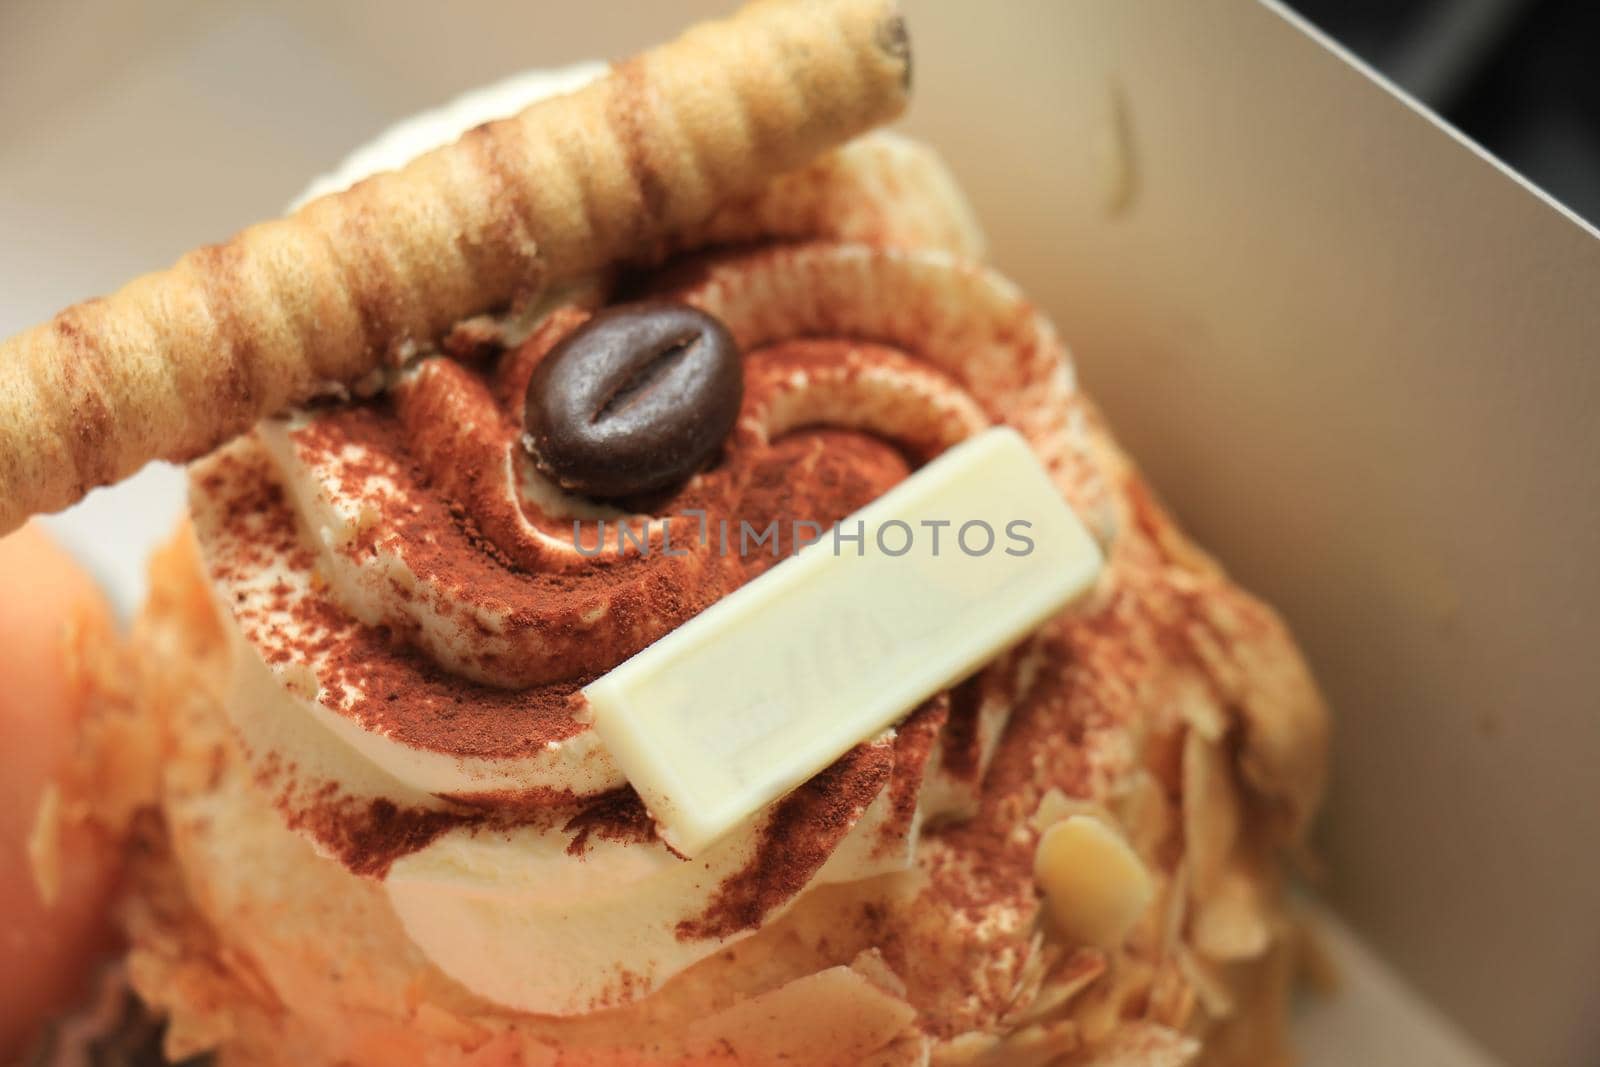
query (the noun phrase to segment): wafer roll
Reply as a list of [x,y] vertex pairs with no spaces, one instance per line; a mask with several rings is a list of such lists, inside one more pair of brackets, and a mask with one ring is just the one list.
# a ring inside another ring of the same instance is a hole
[[34,513],[56,510],[156,459],[189,460],[332,383],[353,383],[468,316],[499,306],[540,283],[647,253],[729,200],[902,111],[908,94],[910,52],[893,0],[760,0],[725,21],[703,24],[669,44],[615,65],[609,76],[574,94],[538,103],[510,119],[489,123],[406,167],[308,204],[291,217],[247,228],[226,243],[192,251],[169,270],[141,277],[110,297],[87,301],[0,345],[0,534]]

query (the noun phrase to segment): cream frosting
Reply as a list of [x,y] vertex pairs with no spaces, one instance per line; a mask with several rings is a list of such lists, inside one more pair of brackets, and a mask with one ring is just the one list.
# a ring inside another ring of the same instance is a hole
[[[1033,661],[1027,645],[981,672],[959,761],[944,744],[911,744],[943,722],[947,700],[874,740],[689,864],[629,817],[584,830],[626,784],[570,697],[580,683],[648,643],[769,564],[721,556],[702,543],[679,560],[611,547],[579,553],[573,534],[626,516],[565,495],[534,473],[519,448],[520,391],[534,362],[589,313],[601,291],[592,285],[550,305],[527,341],[488,367],[426,354],[391,377],[384,397],[277,420],[193,468],[194,525],[236,649],[230,711],[256,772],[289,823],[354,870],[380,877],[407,932],[432,962],[475,993],[513,1009],[561,1016],[627,1003],[784,912],[808,889],[909,867],[922,822],[970,811],[985,764]],[[708,258],[687,283],[665,276],[654,288],[722,317],[747,355],[745,404],[724,458],[659,508],[689,545],[686,512],[743,518],[748,507],[826,523],[854,509],[903,476],[904,459],[922,460],[997,420],[1018,427],[1102,541],[1111,538],[1111,511],[1089,448],[1066,356],[1049,325],[999,276],[940,253],[817,243]],[[591,70],[504,84],[492,95],[400,131],[313,189],[324,192],[425,149],[476,122],[593,75]],[[805,845],[817,852],[777,889],[730,905],[750,875]]]

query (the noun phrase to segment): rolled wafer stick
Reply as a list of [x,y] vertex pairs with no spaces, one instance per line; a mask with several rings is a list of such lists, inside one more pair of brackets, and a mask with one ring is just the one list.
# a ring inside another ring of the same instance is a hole
[[577,93],[541,102],[506,120],[486,124],[403,168],[310,203],[288,218],[250,227],[224,244],[193,250],[170,269],[137,279],[112,296],[78,304],[0,346],[0,535],[35,513],[59,509],[157,459],[189,460],[333,383],[352,383],[444,332],[454,321],[500,306],[540,283],[648,252],[728,201],[902,111],[907,99],[911,59],[895,0],[759,0],[724,21],[702,24],[671,43],[617,64],[609,75]]

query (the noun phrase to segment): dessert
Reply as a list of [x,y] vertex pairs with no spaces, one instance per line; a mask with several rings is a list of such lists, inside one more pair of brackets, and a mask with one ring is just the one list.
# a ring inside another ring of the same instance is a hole
[[[190,518],[154,563],[152,597],[133,634],[144,708],[163,750],[154,817],[139,822],[126,910],[131,984],[168,1021],[168,1056],[214,1052],[223,1064],[1281,1063],[1296,932],[1282,869],[1316,810],[1327,742],[1322,704],[1285,628],[1176,530],[1079,388],[1056,328],[981,259],[981,239],[951,179],[930,150],[882,133],[847,139],[898,110],[909,69],[902,26],[883,4],[767,5],[741,15],[745,30],[708,30],[518,119],[523,144],[556,143],[634,80],[683,88],[677,63],[746,77],[752,57],[716,41],[777,40],[778,82],[830,87],[749,145],[728,180],[703,181],[714,135],[679,168],[636,180],[619,216],[516,195],[505,176],[453,205],[482,233],[538,234],[531,246],[487,237],[482,261],[409,278],[438,283],[386,291],[373,228],[325,229],[338,261],[366,264],[333,287],[362,320],[311,359],[309,317],[276,332],[255,319],[304,299],[245,300],[233,321],[168,323],[166,353],[181,378],[193,346],[221,343],[262,387],[229,412],[162,429],[94,384],[66,383],[108,403],[98,443],[72,439],[29,469],[0,462],[22,510],[51,505],[151,454],[211,452],[193,462]],[[914,484],[957,505],[949,521],[890,511],[913,534],[945,535],[951,567],[917,574],[935,584],[1006,543],[963,541],[973,495],[939,462],[997,435],[1017,444],[990,476],[1026,508],[1025,469],[1069,520],[1021,579],[1054,590],[1015,638],[952,592],[928,620],[956,649],[908,693],[889,727],[874,719],[798,782],[714,825],[682,823],[622,750],[604,693],[660,700],[620,671],[694,633],[758,624],[727,607],[751,600],[776,634],[785,616],[840,621],[806,626],[805,662],[752,642],[747,673],[670,664],[712,730],[765,729],[750,678],[858,684],[902,637],[853,628],[849,594],[911,596],[880,578],[896,551],[864,551],[827,611],[785,587],[847,523]],[[505,135],[473,133],[392,178],[309,204],[299,227],[389,204],[396,248],[453,248],[405,206]],[[107,353],[76,313],[19,344],[34,368],[68,343]],[[190,260],[178,278],[214,278],[218,264]],[[854,72],[848,87],[805,64]],[[749,86],[705,90],[744,101]]]

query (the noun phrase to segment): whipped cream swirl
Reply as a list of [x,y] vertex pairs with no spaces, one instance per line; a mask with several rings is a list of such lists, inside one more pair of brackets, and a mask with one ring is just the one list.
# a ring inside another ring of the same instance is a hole
[[[780,913],[809,887],[907,868],[923,821],[970,811],[988,756],[1031,670],[1027,643],[949,694],[940,694],[690,863],[666,849],[582,714],[580,687],[773,564],[790,550],[793,519],[828,526],[879,496],[920,463],[987,426],[1004,421],[1021,431],[1090,528],[1108,540],[1111,516],[1063,349],[1048,324],[1000,277],[943,253],[820,241],[698,259],[659,276],[644,291],[697,306],[724,321],[744,353],[746,390],[737,424],[716,461],[678,490],[621,510],[570,496],[542,478],[520,448],[521,404],[533,366],[607,298],[599,285],[580,287],[548,307],[524,342],[500,352],[496,330],[458,330],[454,358],[427,356],[398,372],[379,396],[274,422],[194,468],[192,512],[218,596],[235,625],[236,671],[230,709],[256,769],[290,823],[351,869],[381,878],[406,929],[429,959],[479,995],[517,1010],[567,1015],[629,1002]],[[727,552],[700,532],[725,520],[779,528],[778,554]],[[619,523],[642,535],[643,544],[615,536]]]

